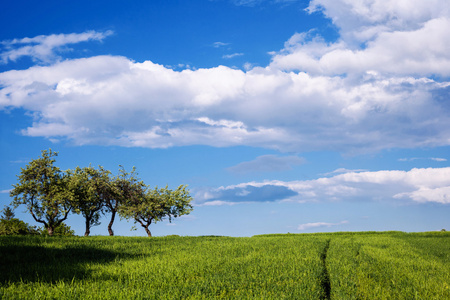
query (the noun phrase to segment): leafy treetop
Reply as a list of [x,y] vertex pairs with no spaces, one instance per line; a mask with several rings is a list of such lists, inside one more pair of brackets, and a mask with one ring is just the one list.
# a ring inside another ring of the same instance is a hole
[[66,219],[72,208],[72,200],[73,196],[67,186],[68,182],[67,177],[58,167],[54,166],[55,158],[58,154],[50,149],[48,150],[43,150],[40,158],[32,160],[25,168],[21,168],[21,173],[18,177],[18,182],[14,187],[10,194],[14,199],[12,203],[15,208],[22,204],[26,205],[27,209],[31,214],[35,221],[43,224],[48,231],[49,235],[53,235],[53,230]]

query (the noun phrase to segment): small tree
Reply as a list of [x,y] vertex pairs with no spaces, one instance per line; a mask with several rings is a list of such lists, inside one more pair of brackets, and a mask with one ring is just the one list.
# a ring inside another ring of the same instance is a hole
[[3,212],[2,218],[0,219],[5,220],[10,220],[14,218],[15,217],[15,213],[14,213],[13,209],[10,208],[12,207],[6,206],[5,205],[5,209],[1,212]]
[[42,223],[47,230],[49,235],[53,235],[54,229],[67,219],[72,207],[72,195],[67,187],[68,179],[54,164],[57,153],[50,150],[43,150],[40,158],[32,160],[25,168],[21,168],[21,173],[18,177],[19,184],[13,185],[14,189],[10,192],[10,196],[14,198],[12,202],[15,208],[22,204],[26,205],[28,211],[29,211],[36,222]]
[[17,235],[34,234],[38,234],[37,230],[29,225],[23,221],[16,218],[14,218],[15,214],[11,208],[7,206],[3,211],[3,214],[0,220],[0,235]]
[[188,214],[192,211],[192,207],[190,203],[192,200],[186,185],[180,185],[174,192],[167,187],[161,188],[148,189],[145,194],[132,199],[128,199],[124,205],[120,206],[119,212],[122,217],[127,218],[133,218],[135,222],[140,224],[145,230],[148,236],[151,237],[151,233],[148,227],[153,223],[156,223],[166,218],[171,222],[173,218]]
[[68,170],[69,181],[69,185],[74,197],[74,213],[81,213],[85,219],[85,236],[89,236],[91,227],[99,225],[100,214],[106,203],[115,197],[113,185],[110,176],[110,172],[101,167],[97,170],[90,166],[86,168],[80,168],[78,167],[74,170]]
[[130,173],[126,172],[123,166],[119,166],[119,175],[114,179],[113,186],[113,191],[111,197],[105,199],[105,206],[107,212],[111,213],[110,221],[108,225],[108,232],[110,236],[114,235],[112,228],[112,226],[115,220],[115,217],[120,207],[129,200],[133,200],[139,198],[144,194],[145,189],[145,185],[137,176],[137,172],[134,166]]

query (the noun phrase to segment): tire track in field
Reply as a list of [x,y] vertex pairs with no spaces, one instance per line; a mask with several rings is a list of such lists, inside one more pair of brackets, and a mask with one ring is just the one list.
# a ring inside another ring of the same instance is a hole
[[323,250],[321,254],[321,260],[323,265],[323,269],[321,279],[321,285],[324,291],[324,296],[322,299],[326,300],[330,300],[331,290],[330,278],[326,262],[328,249],[329,249],[331,239],[328,239]]

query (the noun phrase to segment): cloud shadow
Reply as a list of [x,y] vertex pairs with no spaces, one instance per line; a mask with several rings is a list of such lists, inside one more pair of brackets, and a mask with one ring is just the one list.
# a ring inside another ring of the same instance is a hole
[[[69,281],[90,278],[92,272],[89,266],[93,264],[106,264],[112,262],[118,257],[130,257],[130,254],[116,251],[107,250],[84,244],[66,247],[62,248],[48,247],[37,245],[25,245],[22,243],[6,243],[0,244],[0,256],[2,261],[0,265],[0,284],[9,284],[19,282],[39,282],[54,283],[60,281]],[[7,237],[10,238],[15,239],[15,237]]]

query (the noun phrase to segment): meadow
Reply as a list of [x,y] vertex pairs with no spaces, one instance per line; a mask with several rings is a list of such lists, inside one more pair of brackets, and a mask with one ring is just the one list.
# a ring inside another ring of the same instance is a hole
[[182,237],[174,236],[147,238],[141,237],[76,237],[0,236],[0,299],[7,299],[450,299],[450,232],[411,233],[395,232],[342,233],[263,235],[245,238],[205,236],[201,237]]

